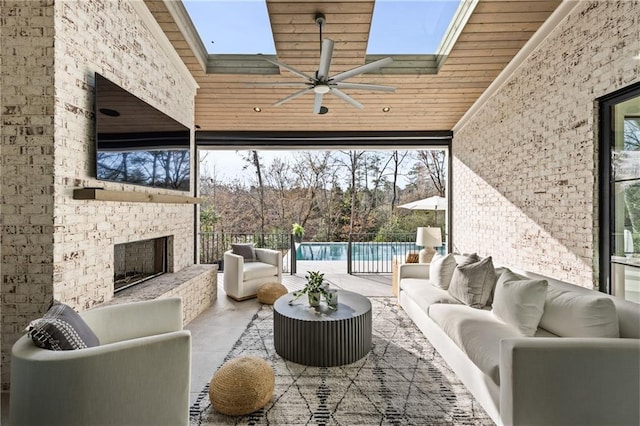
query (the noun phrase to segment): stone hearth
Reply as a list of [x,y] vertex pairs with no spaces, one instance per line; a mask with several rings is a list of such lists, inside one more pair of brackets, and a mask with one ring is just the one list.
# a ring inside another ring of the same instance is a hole
[[217,265],[193,265],[175,273],[167,273],[143,282],[137,285],[118,292],[114,298],[101,306],[172,297],[181,297],[183,301],[183,323],[187,324],[213,303],[217,298]]

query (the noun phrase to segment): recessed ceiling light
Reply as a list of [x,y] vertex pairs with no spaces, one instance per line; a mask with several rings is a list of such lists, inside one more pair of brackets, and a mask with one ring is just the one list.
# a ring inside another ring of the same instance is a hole
[[384,111],[385,113],[390,111],[390,107],[383,107],[382,109],[383,113]]
[[260,107],[255,107],[252,109],[256,112],[260,112],[262,111]]
[[321,106],[318,114],[324,114],[328,113],[329,109],[327,107],[323,106]]

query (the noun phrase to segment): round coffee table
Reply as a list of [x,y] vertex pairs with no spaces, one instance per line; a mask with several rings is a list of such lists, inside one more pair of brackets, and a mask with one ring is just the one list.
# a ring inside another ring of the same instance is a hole
[[368,354],[372,345],[372,325],[371,302],[365,297],[356,293],[340,290],[338,294],[339,307],[335,310],[329,309],[324,302],[318,307],[309,307],[307,295],[303,295],[290,305],[289,303],[294,297],[292,292],[280,297],[274,304],[274,344],[276,352],[285,359],[301,364],[313,366],[335,366],[353,363]]

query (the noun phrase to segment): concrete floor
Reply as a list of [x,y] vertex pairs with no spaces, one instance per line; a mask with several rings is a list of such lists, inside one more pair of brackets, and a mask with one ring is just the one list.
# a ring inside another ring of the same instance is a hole
[[[253,299],[237,302],[227,297],[223,289],[223,274],[218,273],[218,297],[214,304],[184,327],[192,332],[192,367],[190,405],[194,402],[200,392],[222,363],[226,355],[240,336],[259,307],[258,299]],[[298,273],[295,275],[283,274],[283,283],[289,291],[301,289],[305,283],[304,275],[309,271],[319,270],[325,273],[325,278],[332,288],[342,289],[356,292],[366,296],[392,296],[391,274],[369,275],[347,275],[345,262],[337,261],[309,262],[299,261],[297,267]],[[8,424],[8,415],[9,393],[2,393],[2,402],[0,416],[1,424]]]

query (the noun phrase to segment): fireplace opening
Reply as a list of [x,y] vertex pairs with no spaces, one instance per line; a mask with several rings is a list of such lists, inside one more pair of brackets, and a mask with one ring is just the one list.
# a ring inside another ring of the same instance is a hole
[[114,246],[114,293],[116,293],[130,287],[167,272],[167,237],[137,241],[120,244]]

